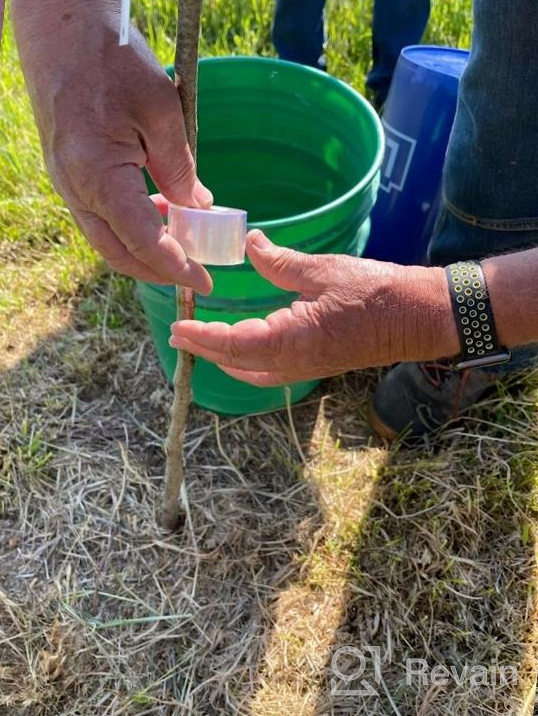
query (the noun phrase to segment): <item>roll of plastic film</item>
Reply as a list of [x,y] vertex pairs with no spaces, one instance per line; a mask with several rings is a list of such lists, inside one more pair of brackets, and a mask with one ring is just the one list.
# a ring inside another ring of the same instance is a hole
[[221,266],[243,264],[245,259],[246,234],[247,226],[247,212],[238,209],[215,206],[208,210],[189,208],[170,204],[168,211],[168,233],[178,241],[184,250],[188,258],[203,264]]

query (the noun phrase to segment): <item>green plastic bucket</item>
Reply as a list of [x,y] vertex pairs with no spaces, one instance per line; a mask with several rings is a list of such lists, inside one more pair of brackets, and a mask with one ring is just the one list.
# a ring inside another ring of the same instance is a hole
[[[362,254],[370,230],[369,214],[375,202],[384,147],[381,123],[370,105],[354,89],[318,70],[274,59],[243,57],[202,59],[199,71],[199,125],[198,172],[202,181],[212,190],[216,204],[248,210],[249,227],[260,227],[275,243],[309,253]],[[261,317],[292,302],[294,295],[280,290],[258,275],[248,262],[242,266],[208,267],[214,281],[214,292],[208,297],[197,297],[196,317],[200,320],[234,323],[245,318]],[[281,408],[286,404],[285,388],[257,388],[232,379],[215,366],[197,358],[193,378],[194,401],[200,406],[219,413],[240,415],[265,412]],[[169,326],[175,318],[175,288],[138,282],[139,294],[164,372],[171,381],[176,361],[176,351],[168,346]],[[291,402],[300,400],[316,387],[318,380],[291,384]]]

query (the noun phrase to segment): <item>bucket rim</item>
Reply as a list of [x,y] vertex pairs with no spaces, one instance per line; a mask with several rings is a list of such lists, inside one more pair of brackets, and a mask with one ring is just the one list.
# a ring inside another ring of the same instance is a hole
[[232,64],[236,62],[247,62],[251,64],[285,66],[296,72],[316,76],[337,88],[361,106],[372,125],[377,142],[377,149],[370,167],[362,179],[349,190],[337,198],[310,211],[292,215],[279,219],[256,222],[256,227],[262,229],[275,229],[315,219],[330,211],[338,208],[360,193],[373,182],[381,167],[385,151],[385,136],[381,121],[371,104],[355,89],[341,80],[334,77],[319,69],[271,57],[240,55],[227,55],[215,57],[205,57],[200,59],[199,64]]
[[422,65],[408,55],[414,52],[419,51],[425,54],[429,52],[437,52],[441,51],[449,55],[458,55],[465,59],[469,60],[471,53],[471,49],[459,48],[450,46],[429,44],[416,44],[407,46],[402,49],[400,57],[406,62],[414,67],[422,69],[426,69],[430,72],[445,77],[456,78],[453,74],[442,72],[439,68]]

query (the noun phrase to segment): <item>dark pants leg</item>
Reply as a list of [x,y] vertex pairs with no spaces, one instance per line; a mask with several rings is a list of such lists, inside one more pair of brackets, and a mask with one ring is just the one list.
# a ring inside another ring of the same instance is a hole
[[324,36],[324,28],[323,13],[325,0],[277,0],[272,36],[274,44],[280,58],[286,60],[321,68],[320,58],[323,52]]
[[[379,104],[384,103],[401,49],[406,45],[418,43],[423,35],[430,14],[430,0],[376,0],[374,7],[373,28],[373,66],[368,76],[367,85],[374,93]],[[316,67],[321,67],[320,58],[323,52],[324,37],[323,16],[325,0],[277,0],[273,29],[273,42],[280,58]]]
[[430,11],[430,0],[375,0],[374,9],[372,37],[373,65],[367,79],[367,85],[374,94],[376,105],[382,105],[386,99],[396,64],[402,48],[406,46],[419,43],[421,39],[428,22]]

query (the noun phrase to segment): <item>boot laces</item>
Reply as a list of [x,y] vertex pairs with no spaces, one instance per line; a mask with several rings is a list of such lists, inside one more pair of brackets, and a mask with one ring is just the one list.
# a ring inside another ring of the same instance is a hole
[[[450,377],[454,376],[454,372],[448,362],[440,361],[433,361],[420,364],[420,369],[427,381],[435,388],[440,388]],[[468,369],[457,374],[459,380],[457,389],[454,395],[454,401],[452,415],[453,419],[457,417],[461,406],[471,371]]]
[[427,381],[434,387],[438,388],[451,376],[453,372],[448,362],[436,361],[432,362],[420,363],[420,369]]

